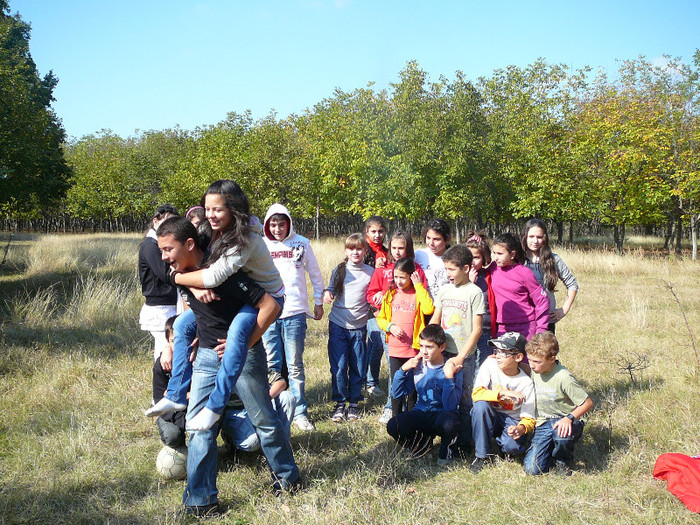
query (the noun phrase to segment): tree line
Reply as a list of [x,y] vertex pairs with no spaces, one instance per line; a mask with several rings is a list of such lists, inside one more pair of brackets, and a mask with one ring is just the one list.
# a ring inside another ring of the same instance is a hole
[[[0,95],[4,101],[20,97],[15,103],[0,107],[0,161],[0,210],[5,222],[54,217],[53,223],[116,224],[123,227],[149,215],[159,203],[170,202],[183,209],[193,205],[213,179],[234,178],[250,196],[256,214],[262,214],[272,202],[285,203],[296,218],[313,221],[318,234],[322,221],[366,217],[375,213],[411,225],[433,215],[448,219],[460,230],[470,227],[494,229],[532,215],[558,224],[561,238],[564,225],[593,224],[613,229],[616,247],[621,250],[628,227],[660,228],[680,241],[683,230],[690,232],[695,256],[700,205],[700,178],[698,174],[698,77],[700,50],[689,64],[669,57],[659,65],[642,57],[622,62],[615,74],[585,68],[577,70],[541,59],[525,67],[510,66],[473,81],[458,71],[453,78],[433,79],[411,60],[386,90],[370,85],[350,91],[338,90],[301,114],[280,118],[274,113],[256,121],[249,113],[229,113],[223,121],[189,131],[178,128],[143,132],[124,138],[106,130],[65,143],[60,122],[49,106],[56,80],[52,73],[40,80],[28,50],[29,27],[0,0],[0,24],[13,30],[0,32],[1,70]],[[22,118],[38,120],[33,137],[20,133]],[[27,117],[30,108],[43,109],[42,117]],[[18,77],[27,89],[12,91]]]

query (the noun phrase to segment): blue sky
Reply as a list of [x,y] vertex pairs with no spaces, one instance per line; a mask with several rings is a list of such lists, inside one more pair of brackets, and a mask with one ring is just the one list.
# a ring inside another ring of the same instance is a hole
[[652,60],[667,54],[689,62],[695,49],[700,47],[700,2],[694,1],[526,1],[302,0],[152,0],[108,2],[92,0],[10,0],[10,9],[32,25],[31,52],[41,75],[52,69],[59,79],[54,106],[70,138],[109,129],[124,137],[146,130],[179,126],[188,130],[222,121],[228,112],[250,110],[257,119],[275,110],[279,118],[308,109],[338,88],[348,91],[375,82],[376,89],[388,87],[409,60],[416,60],[434,81],[441,75],[452,78],[458,69],[474,80],[512,64],[524,67],[540,57],[577,68],[587,65],[613,72],[617,67],[616,59],[632,59],[641,54]]

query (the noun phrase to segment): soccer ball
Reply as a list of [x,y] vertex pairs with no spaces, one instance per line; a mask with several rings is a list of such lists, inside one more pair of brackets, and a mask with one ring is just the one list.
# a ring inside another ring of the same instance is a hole
[[175,449],[165,445],[160,451],[156,459],[156,468],[158,472],[164,479],[171,480],[183,480],[186,476],[187,452],[187,447],[183,445]]

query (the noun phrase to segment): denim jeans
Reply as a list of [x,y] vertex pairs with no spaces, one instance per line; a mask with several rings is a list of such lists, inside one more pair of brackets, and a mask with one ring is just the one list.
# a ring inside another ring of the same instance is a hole
[[[231,394],[231,389],[241,372],[248,349],[250,336],[257,321],[258,310],[246,304],[234,318],[228,330],[225,352],[221,369],[217,376],[215,389],[210,396],[206,407],[218,414],[221,414]],[[166,397],[172,401],[187,404],[186,396],[190,383],[192,372],[192,366],[189,359],[192,351],[191,344],[196,335],[197,323],[193,311],[188,309],[178,316],[173,327],[174,338],[173,367]]]
[[[220,423],[222,435],[225,440],[231,448],[235,448],[247,452],[252,452],[260,449],[260,441],[258,436],[247,412],[245,409],[228,409],[225,410]],[[285,431],[286,440],[290,440],[291,422],[293,417],[296,404],[296,400],[293,394],[289,391],[283,391],[274,401],[275,408]]]
[[267,355],[268,367],[278,372],[282,371],[282,360],[286,359],[289,378],[289,387],[297,402],[294,417],[308,416],[308,409],[305,394],[305,373],[303,357],[307,325],[306,313],[301,313],[296,315],[277,320],[267,329],[262,338]]
[[363,400],[362,391],[362,383],[363,379],[362,368],[364,362],[367,328],[355,329],[346,329],[329,320],[329,330],[328,349],[331,375],[332,399],[337,403],[345,402],[356,403]]
[[497,410],[486,401],[478,401],[473,404],[471,415],[472,421],[472,431],[475,448],[475,457],[480,458],[485,458],[491,453],[490,446],[490,439],[494,436],[503,453],[515,455],[522,454],[525,450],[527,436],[522,436],[516,440],[508,435],[507,430],[509,426],[518,424],[519,420]]
[[[273,475],[274,485],[280,488],[287,488],[299,478],[299,472],[294,460],[291,447],[277,413],[273,407],[269,395],[266,360],[262,345],[258,344],[248,352],[243,370],[234,388],[236,393],[242,401],[256,430],[262,450]],[[218,421],[211,429],[204,431],[194,431],[189,433],[187,469],[187,482],[183,497],[183,503],[187,506],[204,506],[218,501],[216,484],[217,470],[217,449],[216,440],[219,429]],[[198,413],[206,404],[210,395],[214,388],[220,361],[214,349],[200,348],[193,367],[192,382],[187,416],[188,420]]]
[[558,429],[551,428],[560,419],[549,419],[535,429],[531,443],[527,450],[524,460],[523,466],[527,474],[536,475],[548,472],[551,468],[554,461],[561,461],[568,463],[573,460],[573,452],[575,443],[580,439],[585,424],[579,420],[572,422],[572,434],[565,438],[559,436]]
[[376,318],[371,314],[367,324],[367,337],[366,360],[363,370],[366,371],[366,383],[367,387],[378,386],[380,377],[380,371],[382,359],[385,349],[386,333],[378,327]]
[[456,411],[433,411],[409,410],[391,418],[387,424],[387,433],[401,445],[415,452],[421,452],[425,450],[435,436],[441,436],[441,443],[438,458],[445,459],[453,457],[451,447],[456,440],[459,423],[459,419]]

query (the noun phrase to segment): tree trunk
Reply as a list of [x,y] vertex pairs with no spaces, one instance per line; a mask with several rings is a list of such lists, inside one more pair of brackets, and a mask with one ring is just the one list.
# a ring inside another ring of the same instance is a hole
[[614,225],[614,242],[618,253],[621,254],[623,253],[623,248],[625,233],[625,225],[624,223],[620,225]]
[[676,241],[676,249],[675,247],[676,254],[681,254],[682,252],[682,219],[680,216],[677,218]]
[[574,221],[570,221],[569,224],[569,243],[572,247],[574,243]]
[[698,219],[700,219],[700,214],[691,214],[690,219],[691,238],[692,246],[692,257],[691,255],[692,260],[697,260],[697,227]]
[[557,224],[557,243],[561,245],[563,242],[563,233],[564,225],[563,221],[558,221]]

